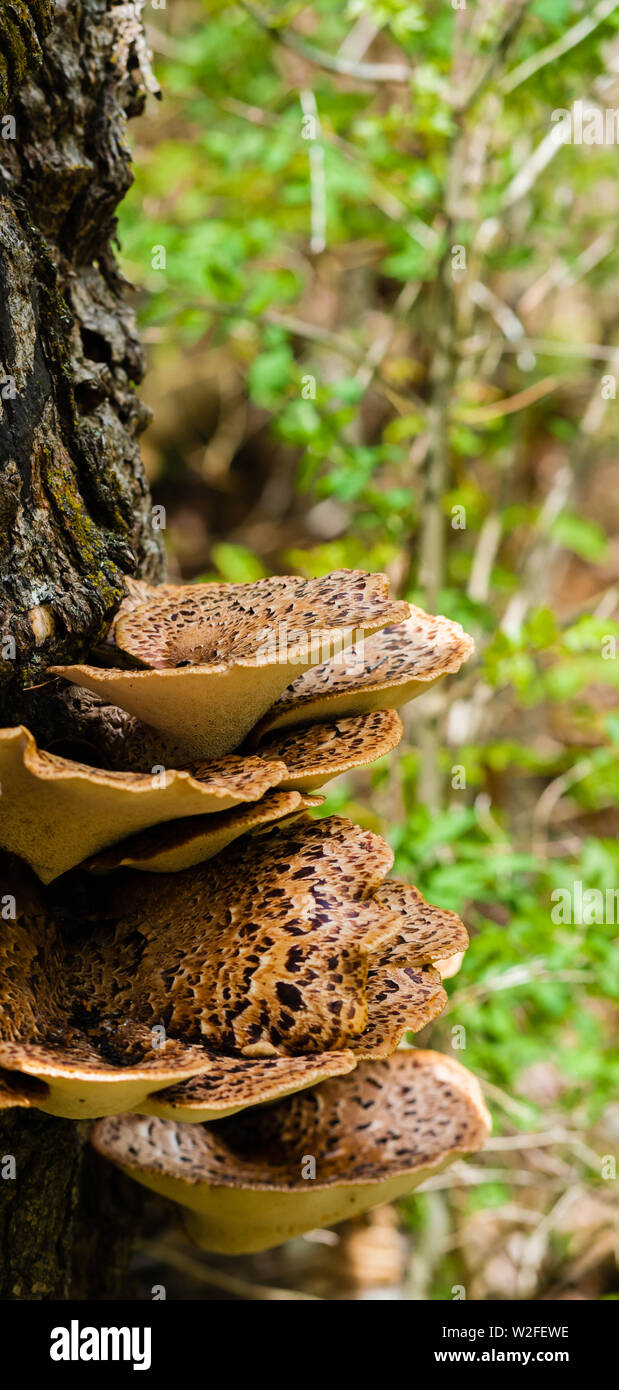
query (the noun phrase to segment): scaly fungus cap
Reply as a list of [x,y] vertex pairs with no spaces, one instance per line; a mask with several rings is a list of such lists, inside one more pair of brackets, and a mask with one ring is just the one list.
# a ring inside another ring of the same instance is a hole
[[168,593],[126,613],[115,626],[115,644],[142,668],[131,672],[85,665],[54,666],[49,672],[86,687],[137,716],[173,741],[183,758],[218,757],[238,746],[292,680],[310,667],[340,652],[361,634],[407,619],[411,606],[389,599],[387,577],[343,570],[313,581],[281,576],[252,584],[179,587],[173,598]]
[[[56,1115],[94,1117],[128,1108],[198,1121],[217,1117],[351,1070],[359,1059],[386,1056],[409,1030],[416,1030],[439,1012],[446,1000],[439,977],[427,960],[464,944],[466,933],[438,929],[432,910],[414,893],[407,899],[405,886],[393,885],[393,906],[382,880],[392,861],[391,849],[379,837],[335,816],[321,821],[300,821],[254,832],[209,863],[173,876],[137,876],[125,870],[102,897],[99,923],[70,919],[75,910],[70,884],[65,883],[54,915],[23,864],[0,864],[4,889],[12,884],[17,913],[0,932],[0,1067],[18,1088],[26,1075],[46,1085],[31,1102]],[[394,941],[394,964],[389,959],[388,942]]]
[[95,873],[108,873],[120,867],[128,867],[142,872],[155,873],[178,872],[212,858],[239,837],[260,826],[289,819],[323,803],[325,797],[308,795],[298,792],[269,791],[257,803],[206,817],[188,817],[169,824],[158,826],[122,841],[85,862],[83,866]]
[[[252,825],[275,820],[308,803],[272,799],[259,813],[222,819],[230,809],[246,802],[259,803],[265,792],[278,784],[284,792],[306,792],[343,772],[379,758],[398,743],[403,729],[397,714],[389,710],[326,726],[313,726],[274,739],[257,754],[230,754],[220,759],[193,763],[181,770],[167,770],[157,761],[150,774],[109,770],[38,750],[34,740],[24,727],[0,731],[0,784],[4,789],[3,814],[0,824],[0,846],[23,857],[46,883],[98,851],[114,845],[115,849],[102,866],[124,863],[155,870],[186,867],[214,854]],[[133,844],[126,845],[125,836],[167,822],[153,840],[155,863],[151,864],[147,838],[140,841],[135,857]],[[174,821],[192,819],[191,812],[219,819],[197,831],[193,824],[175,831]],[[187,853],[160,856],[167,845],[176,851],[184,843]]]
[[375,633],[345,651],[337,662],[328,661],[303,673],[283,692],[252,733],[252,742],[258,742],[267,732],[289,726],[334,717],[344,717],[374,710],[398,708],[426,691],[445,675],[457,672],[474,650],[474,642],[459,624],[441,616],[428,615],[421,609],[412,607],[410,619]]
[[324,725],[311,725],[268,740],[257,750],[272,768],[285,767],[277,792],[267,792],[257,804],[209,817],[207,821],[194,817],[169,825],[157,827],[123,841],[87,862],[87,867],[101,873],[123,865],[147,872],[163,872],[184,869],[214,856],[236,838],[261,824],[279,820],[321,803],[325,798],[306,796],[307,789],[321,786],[336,776],[380,758],[396,746],[402,735],[401,721],[395,711],[380,711]]
[[287,774],[286,764],[254,757],[232,755],[210,763],[196,764],[189,770],[161,770],[153,774],[113,771],[91,766],[38,749],[33,737],[24,726],[0,730],[0,784],[1,788],[0,847],[25,859],[45,884],[79,863],[84,858],[143,828],[190,815],[221,812],[246,801],[256,801]]
[[396,710],[382,710],[350,718],[296,728],[289,732],[276,734],[261,743],[257,751],[267,759],[285,762],[289,771],[280,784],[281,789],[310,791],[320,787],[337,776],[375,761],[384,756],[398,745],[403,733],[402,723]]
[[[220,1253],[245,1253],[269,1248],[313,1228],[331,1226],[382,1203],[399,1199],[459,1156],[480,1149],[489,1131],[490,1121],[478,1083],[457,1061],[433,1052],[402,1051],[385,1061],[363,1063],[352,1076],[335,1079],[257,1112],[236,1117],[212,1126],[195,1127],[129,1115],[106,1119],[94,1127],[92,1141],[98,1152],[121,1167],[130,1176],[188,1209],[187,1225],[193,1238],[206,1249]],[[308,1173],[308,1160],[314,1160],[314,1172]]]

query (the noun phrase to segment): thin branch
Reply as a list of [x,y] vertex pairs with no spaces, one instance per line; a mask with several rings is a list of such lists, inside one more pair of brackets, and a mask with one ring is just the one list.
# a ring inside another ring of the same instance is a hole
[[564,122],[553,127],[534,150],[503,192],[500,201],[500,211],[511,207],[518,201],[529,193],[540,175],[552,160],[567,140],[568,122]]
[[[551,339],[543,339],[526,337],[517,343],[503,342],[503,350],[520,352],[524,348],[529,348],[539,356],[563,356],[577,358],[586,358],[603,361],[614,361],[619,350],[617,346],[593,344],[588,342],[580,343],[569,343]],[[492,342],[500,342],[497,337],[482,340],[479,335],[461,341],[461,353],[467,356],[485,349]]]
[[[295,317],[268,310],[255,314],[248,310],[243,304],[203,299],[175,305],[174,313],[187,308],[193,308],[224,317],[238,317],[262,326],[280,327],[287,333],[317,344],[357,365],[361,373],[373,362],[372,347],[367,352],[357,347],[342,336]],[[424,400],[408,388],[405,395],[395,391],[381,373],[379,361],[372,369],[371,379],[379,382],[381,392],[401,414],[410,411],[411,406],[425,413],[427,408]],[[395,307],[396,313],[401,302],[414,302],[418,289],[417,285],[404,287],[408,293],[401,292]]]
[[413,75],[413,70],[404,64],[359,62],[353,60],[342,54],[332,55],[301,38],[297,33],[289,29],[281,29],[274,24],[247,0],[238,0],[241,7],[271,39],[315,65],[339,75],[353,78],[359,81],[373,83],[391,83],[399,85],[408,85]]
[[523,21],[529,4],[529,0],[520,0],[520,6],[511,16],[501,34],[482,72],[474,82],[472,88],[461,104],[455,107],[457,114],[461,116],[471,108],[485,91],[494,77],[498,67],[502,65]]
[[254,314],[241,303],[230,303],[213,300],[199,300],[183,306],[203,309],[206,312],[225,317],[238,317],[265,326],[279,327],[290,334],[321,345],[338,354],[358,363],[364,360],[365,354],[340,335],[290,315],[267,310]]
[[532,543],[524,561],[522,580],[519,590],[511,597],[500,623],[500,629],[512,638],[519,634],[525,616],[536,594],[541,576],[547,574],[551,557],[558,544],[549,541],[548,531],[567,503],[574,483],[573,471],[566,464],[558,469],[550,489],[546,497],[532,532]]
[[575,24],[559,39],[544,49],[532,55],[505,76],[500,85],[502,92],[510,93],[544,67],[562,57],[585,39],[619,7],[619,0],[599,0],[593,11]]
[[[405,229],[412,239],[428,251],[436,250],[440,239],[437,231],[423,222],[410,206],[382,180],[377,178],[373,170],[365,162],[362,154],[355,145],[332,131],[323,129],[322,142],[337,150],[351,163],[363,170],[368,179],[368,193],[370,201],[390,220],[405,225]],[[280,118],[258,107],[247,105],[233,98],[226,98],[218,103],[221,109],[253,124],[266,128],[276,128]]]
[[480,1078],[480,1084],[485,1095],[503,1110],[512,1120],[522,1123],[530,1123],[533,1105],[517,1099],[506,1092],[500,1087],[486,1079]]
[[484,521],[479,534],[474,554],[470,572],[467,594],[471,600],[482,603],[486,602],[488,598],[492,570],[501,540],[502,530],[502,520],[497,514],[490,514]]
[[500,418],[506,415],[519,412],[555,391],[561,383],[554,377],[548,377],[535,382],[515,395],[481,406],[461,408],[457,413],[457,418],[464,422],[473,424]]
[[379,33],[381,27],[374,17],[366,11],[362,11],[355,23],[342,42],[337,54],[342,58],[353,61],[358,64],[365,55],[372,43]]
[[550,1130],[505,1136],[499,1136],[487,1140],[484,1146],[484,1152],[495,1151],[518,1151],[533,1148],[566,1145],[571,1147],[575,1140],[579,1140],[579,1136],[565,1129],[564,1125],[557,1125]]
[[554,1190],[562,1187],[562,1180],[557,1178],[540,1179],[539,1173],[524,1169],[513,1169],[507,1166],[489,1167],[475,1167],[471,1164],[457,1163],[451,1167],[448,1175],[438,1175],[420,1184],[413,1194],[414,1197],[429,1192],[449,1189],[457,1186],[472,1187],[491,1182],[499,1182],[508,1185],[524,1186]]
[[[484,284],[479,280],[472,283],[468,291],[470,300],[478,307],[490,314],[508,341],[515,343],[521,343],[525,336],[524,326],[512,308],[502,300]],[[529,357],[531,368],[535,365],[534,355],[530,352]]]
[[525,314],[536,310],[548,293],[555,289],[571,288],[601,262],[614,248],[614,236],[609,232],[604,232],[595,238],[579,255],[570,266],[561,258],[555,261],[523,294],[518,306],[520,313]]
[[457,1007],[489,996],[494,993],[514,988],[518,988],[538,982],[551,981],[555,983],[583,983],[591,980],[591,972],[583,970],[572,970],[554,971],[549,969],[543,961],[537,962],[533,961],[527,966],[516,966],[469,987],[462,989],[450,999],[443,1013],[443,1018]]
[[525,1239],[517,1281],[517,1289],[521,1297],[530,1296],[535,1289],[540,1268],[546,1255],[550,1235],[556,1224],[573,1205],[577,1198],[582,1196],[582,1185],[575,1183],[560,1195],[549,1213],[544,1216],[537,1228]]
[[321,124],[313,89],[305,89],[300,92],[301,107],[304,117],[309,117],[315,123],[316,133],[310,140],[309,149],[311,234],[310,245],[312,253],[320,255],[326,248],[326,189],[324,155]]
[[154,1259],[161,1260],[186,1276],[241,1298],[260,1301],[322,1301],[317,1296],[277,1287],[255,1284],[228,1273],[224,1270],[209,1266],[191,1253],[178,1248],[165,1240],[149,1242],[145,1250]]
[[379,372],[381,366],[400,328],[402,322],[407,316],[414,305],[421,289],[421,282],[409,281],[400,292],[390,313],[386,330],[372,341],[363,361],[355,374],[357,380],[361,381],[365,391]]
[[547,853],[547,835],[545,831],[555,808],[572,787],[587,778],[593,770],[593,763],[589,757],[578,761],[564,773],[557,777],[547,785],[538,800],[533,810],[534,851],[539,857],[545,857]]

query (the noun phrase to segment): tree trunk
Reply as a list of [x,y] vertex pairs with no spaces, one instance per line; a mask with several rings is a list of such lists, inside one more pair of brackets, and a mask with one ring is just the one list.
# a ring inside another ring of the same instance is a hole
[[0,114],[0,480],[0,693],[5,721],[18,718],[22,687],[39,682],[47,665],[80,658],[107,627],[122,598],[124,573],[161,578],[162,554],[157,531],[151,526],[151,504],[137,440],[149,417],[132,389],[144,371],[133,315],[122,301],[122,282],[110,244],[116,230],[115,208],[132,181],[126,135],[127,118],[142,111],[147,87],[154,89],[140,22],[141,0],[119,4],[111,0],[55,0],[52,33],[39,45],[50,25],[50,3],[31,1],[4,7],[0,36],[3,52],[21,54],[8,69],[25,79],[12,98],[0,66],[0,89],[6,106]]
[[[141,27],[142,0],[14,0],[0,8],[0,712],[3,724],[26,722],[26,687],[41,684],[49,663],[80,659],[107,627],[123,596],[125,573],[161,579],[163,560],[137,440],[149,417],[132,389],[144,371],[133,315],[122,299],[123,283],[110,245],[116,230],[115,208],[132,181],[126,135],[127,118],[142,111],[147,90],[156,91]],[[0,1297],[30,1299],[117,1296],[127,1249],[127,1208],[138,1210],[134,1188],[85,1152],[85,1126],[15,1109],[0,1118]]]

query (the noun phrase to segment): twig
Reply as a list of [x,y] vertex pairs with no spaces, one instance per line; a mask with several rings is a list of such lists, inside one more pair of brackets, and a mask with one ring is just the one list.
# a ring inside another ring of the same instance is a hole
[[618,8],[619,0],[599,0],[593,11],[575,24],[559,39],[544,49],[532,55],[505,76],[500,84],[501,90],[506,93],[510,93],[542,68],[562,57],[586,38],[606,19]]
[[571,266],[561,259],[556,260],[523,294],[518,306],[520,313],[525,314],[535,310],[551,290],[572,287],[601,262],[614,249],[614,239],[612,234],[604,232],[595,238],[579,255]]
[[505,210],[511,207],[531,190],[539,176],[566,142],[569,123],[565,122],[552,128],[532,153],[504,191],[500,200],[500,209]]
[[239,0],[239,4],[270,38],[317,66],[342,76],[351,77],[359,81],[373,83],[390,83],[408,86],[414,71],[404,64],[386,63],[368,63],[355,61],[342,54],[331,55],[303,39],[292,30],[279,28],[246,0]]
[[541,857],[547,857],[547,835],[543,833],[543,827],[547,827],[555,807],[566,793],[575,785],[589,776],[594,768],[590,757],[580,760],[546,786],[533,809],[533,826],[534,852]]
[[561,1125],[557,1125],[552,1129],[538,1133],[532,1132],[506,1136],[499,1136],[487,1140],[484,1146],[484,1152],[493,1151],[517,1151],[534,1148],[565,1145],[572,1147],[579,1137],[567,1130]]
[[223,1270],[209,1266],[193,1255],[161,1240],[147,1243],[145,1250],[153,1259],[160,1259],[187,1276],[228,1292],[241,1298],[264,1301],[323,1301],[315,1295],[275,1287],[256,1284],[229,1274]]
[[311,139],[309,148],[311,230],[310,249],[315,254],[321,254],[326,249],[326,190],[324,156],[324,150],[322,144],[322,132],[318,110],[313,90],[305,89],[300,92],[301,108],[305,117],[310,117],[316,124],[316,137]]
[[537,1228],[526,1240],[524,1244],[517,1282],[518,1293],[524,1298],[536,1288],[538,1272],[546,1254],[549,1236],[556,1223],[573,1204],[577,1197],[582,1195],[582,1186],[575,1184],[562,1193],[547,1215],[541,1220]]
[[[476,281],[469,287],[469,297],[473,303],[487,312],[492,316],[507,340],[513,343],[521,343],[525,336],[524,326],[512,308],[506,304],[492,291],[480,281]],[[532,368],[535,364],[535,357],[532,352],[523,350],[522,356],[524,360],[522,365]]]
[[[402,289],[390,313],[386,331],[374,339],[355,375],[356,379],[361,382],[366,391],[377,373],[399,330],[401,321],[408,315],[418,297],[421,287],[420,282],[409,281]],[[420,405],[423,404],[420,397]]]
[[525,616],[539,584],[540,575],[547,573],[550,556],[555,546],[548,544],[548,530],[565,506],[570,495],[574,479],[572,470],[565,464],[558,469],[537,519],[533,532],[533,541],[525,560],[521,588],[510,599],[500,624],[500,629],[509,636],[517,636]]
[[457,1007],[480,999],[497,992],[529,985],[536,982],[551,981],[555,983],[580,983],[590,981],[591,973],[584,970],[572,970],[554,971],[547,968],[544,962],[533,962],[528,966],[515,966],[495,976],[490,977],[479,983],[460,990],[457,995],[451,998],[443,1012],[442,1019]]
[[480,1084],[484,1093],[500,1107],[506,1114],[511,1116],[515,1121],[530,1123],[532,1105],[516,1099],[494,1083],[480,1077]]
[[[330,130],[322,130],[323,142],[338,150],[348,161],[363,169],[368,178],[368,192],[370,200],[389,220],[405,225],[405,229],[412,239],[428,251],[436,250],[439,240],[439,234],[435,229],[427,225],[392,189],[376,176],[374,172],[364,161],[362,155],[355,145]],[[246,105],[235,99],[227,98],[219,103],[221,108],[255,125],[271,128],[278,126],[278,118],[258,107]]]
[[475,550],[471,567],[467,592],[468,597],[472,600],[481,603],[487,602],[491,575],[501,539],[502,531],[502,522],[500,516],[496,514],[490,514],[484,521],[480,531]]
[[[618,351],[617,346],[602,345],[587,343],[570,343],[549,339],[541,339],[526,337],[518,344],[505,341],[502,350],[520,352],[523,347],[529,348],[539,356],[553,356],[582,357],[605,361],[614,361]],[[482,345],[477,337],[462,340],[461,349],[464,356],[481,350]],[[484,340],[483,347],[488,346],[488,341]],[[499,341],[497,338],[489,341]]]
[[472,1164],[458,1163],[453,1164],[448,1175],[438,1175],[421,1183],[412,1195],[417,1196],[429,1192],[461,1186],[472,1187],[491,1182],[497,1182],[519,1186],[556,1188],[562,1186],[562,1179],[550,1178],[540,1181],[539,1173],[524,1169],[513,1169],[507,1166],[501,1167],[474,1167]]
[[501,34],[482,72],[474,82],[472,88],[461,104],[456,106],[457,113],[461,116],[471,108],[484,92],[493,78],[498,67],[503,63],[521,25],[528,7],[529,0],[520,0],[520,6],[511,16]]
[[473,423],[500,418],[505,415],[515,413],[528,407],[556,390],[560,383],[555,377],[549,377],[537,381],[515,395],[479,407],[461,408],[458,412],[458,417],[467,423]]
[[411,1301],[424,1301],[428,1298],[437,1265],[441,1258],[443,1248],[449,1228],[449,1216],[446,1202],[436,1192],[428,1191],[424,1205],[424,1221],[423,1228],[412,1250],[406,1278],[406,1298]]
[[380,27],[375,18],[366,11],[362,11],[357,20],[340,45],[338,52],[339,56],[358,63],[363,57],[380,31]]

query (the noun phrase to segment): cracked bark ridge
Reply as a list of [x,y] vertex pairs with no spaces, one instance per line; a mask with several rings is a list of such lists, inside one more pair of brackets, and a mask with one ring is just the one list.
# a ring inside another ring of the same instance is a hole
[[[22,687],[37,682],[48,663],[79,659],[104,632],[124,593],[123,573],[136,573],[155,582],[163,575],[162,548],[151,523],[151,503],[137,441],[150,416],[132,389],[143,375],[143,359],[132,312],[123,301],[123,283],[110,246],[116,231],[115,209],[132,181],[126,134],[128,118],[142,111],[147,90],[155,91],[141,26],[142,0],[55,0],[30,0],[4,7],[0,19],[0,295],[0,714],[6,723],[18,717]],[[22,83],[11,97],[9,72]],[[55,23],[46,40],[52,11]]]

